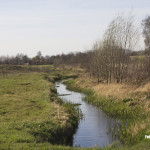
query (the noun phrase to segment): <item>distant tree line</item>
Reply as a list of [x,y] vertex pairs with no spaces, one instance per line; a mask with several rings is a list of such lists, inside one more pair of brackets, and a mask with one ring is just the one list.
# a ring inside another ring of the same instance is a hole
[[136,83],[145,81],[150,80],[150,16],[147,16],[142,22],[143,34],[145,45],[145,50],[141,51],[136,51],[139,41],[139,29],[134,26],[133,16],[130,14],[126,16],[122,15],[119,15],[112,20],[108,26],[103,36],[103,40],[97,40],[93,45],[93,49],[85,52],[80,52],[74,53],[64,54],[53,56],[42,56],[40,50],[35,57],[29,58],[27,55],[19,54],[14,57],[2,56],[0,58],[0,64],[23,65],[27,64],[30,65],[38,65],[53,64],[57,67],[65,67],[63,66],[78,67],[85,68],[89,72],[90,76],[97,78],[98,83],[102,82],[109,83],[114,82],[119,83],[136,82]]
[[22,54],[18,54],[15,56],[0,56],[0,64],[3,65],[1,64],[10,65],[42,65],[49,64],[53,64],[52,58],[49,56],[42,56],[41,52],[39,51],[35,57],[31,58],[30,58],[26,55]]

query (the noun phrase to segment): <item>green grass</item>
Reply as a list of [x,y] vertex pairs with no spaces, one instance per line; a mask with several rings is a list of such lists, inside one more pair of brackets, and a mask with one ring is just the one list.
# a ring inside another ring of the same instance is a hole
[[25,69],[31,71],[44,72],[50,72],[55,69],[53,65],[31,65],[27,66],[24,66]]
[[74,131],[77,126],[79,117],[78,111],[75,109],[73,105],[64,103],[59,99],[58,99],[56,95],[56,91],[52,83],[45,79],[46,74],[40,73],[21,73],[19,74],[15,74],[5,77],[0,77],[0,148],[7,149],[5,146],[13,147],[13,145],[17,145],[21,146],[36,143],[41,143],[48,142],[52,144],[70,144],[71,142],[72,135]]
[[56,71],[58,70],[51,72],[51,76],[52,74],[55,81],[64,80],[70,78],[77,78],[78,76],[75,72],[68,70],[63,70],[59,71],[61,70]]
[[38,72],[42,72],[49,73],[53,71],[55,69],[53,65],[27,65],[29,66],[23,65],[0,65],[0,77],[7,76],[11,75],[9,74],[23,73]]
[[47,142],[43,143],[19,143],[5,144],[7,143],[1,144],[1,146],[7,148],[5,149],[16,150],[21,150],[19,149],[24,150],[148,150],[150,148],[150,144],[149,141],[144,141],[144,142],[137,144],[133,146],[132,145],[130,146],[125,146],[119,145],[116,143],[113,144],[109,146],[102,148],[95,148],[97,147],[89,148],[84,148],[74,147],[59,145],[52,145],[49,143],[45,143]]
[[30,65],[25,67],[29,67],[34,68],[32,67],[41,68],[45,68],[49,67],[50,68],[54,68],[54,66],[52,65]]

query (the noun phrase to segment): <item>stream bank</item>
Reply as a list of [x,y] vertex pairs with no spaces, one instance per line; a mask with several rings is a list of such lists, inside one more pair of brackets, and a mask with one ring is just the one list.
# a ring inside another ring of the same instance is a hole
[[[83,85],[83,83],[79,83],[78,78],[76,79],[71,79],[67,81],[65,81],[65,85],[66,84],[68,89],[71,90],[81,92],[85,94],[86,96],[84,99],[86,102],[91,103],[97,107],[101,108],[105,113],[114,118],[120,118],[122,121],[122,125],[119,131],[116,132],[121,142],[125,145],[137,144],[138,143],[142,141],[146,141],[149,142],[145,139],[145,135],[150,135],[148,134],[149,132],[148,128],[149,124],[146,121],[148,114],[147,114],[143,112],[141,107],[137,107],[129,106],[126,104],[131,100],[127,98],[123,100],[125,101],[119,101],[112,97],[101,97],[95,93],[95,91],[91,88],[81,88],[83,87],[79,84]],[[146,122],[147,124],[142,125]]]
[[95,147],[95,146],[99,147],[103,147],[107,146],[111,144],[116,140],[117,140],[115,135],[112,133],[114,133],[114,129],[118,126],[119,121],[117,119],[113,119],[109,117],[100,109],[82,100],[85,98],[85,95],[81,93],[71,91],[67,90],[65,85],[64,84],[60,82],[56,82],[55,85],[59,97],[65,102],[70,102],[74,104],[74,105],[78,105],[79,109],[81,110],[83,115],[83,119],[81,120],[80,121],[77,129],[76,132],[73,137],[73,146],[86,147]]

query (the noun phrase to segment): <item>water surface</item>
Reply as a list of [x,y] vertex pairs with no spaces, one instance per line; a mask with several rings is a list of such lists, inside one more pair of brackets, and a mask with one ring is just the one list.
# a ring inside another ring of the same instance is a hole
[[91,147],[95,146],[102,147],[106,146],[112,143],[116,140],[111,131],[115,126],[116,122],[117,121],[109,117],[100,109],[90,104],[89,104],[82,100],[82,99],[85,95],[81,93],[71,91],[67,90],[65,85],[60,82],[56,82],[55,85],[57,89],[58,95],[59,97],[65,101],[69,101],[73,103],[80,103],[81,105],[79,106],[84,116],[84,119],[80,121],[78,128],[76,132],[73,137],[73,146],[87,147]]

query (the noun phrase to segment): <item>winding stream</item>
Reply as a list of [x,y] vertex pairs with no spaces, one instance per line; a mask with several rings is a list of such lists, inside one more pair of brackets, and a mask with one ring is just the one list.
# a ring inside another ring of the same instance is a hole
[[116,120],[112,119],[105,114],[101,109],[99,109],[92,105],[87,103],[81,99],[86,95],[80,93],[67,90],[65,85],[60,82],[56,82],[55,84],[58,94],[58,95],[61,99],[65,101],[69,101],[73,103],[80,103],[81,105],[79,106],[84,116],[84,120],[83,118],[79,123],[78,130],[77,128],[76,132],[73,137],[73,146],[88,147],[94,147],[92,146],[102,147],[106,146],[112,143],[116,140],[111,131],[115,126],[117,122]]

